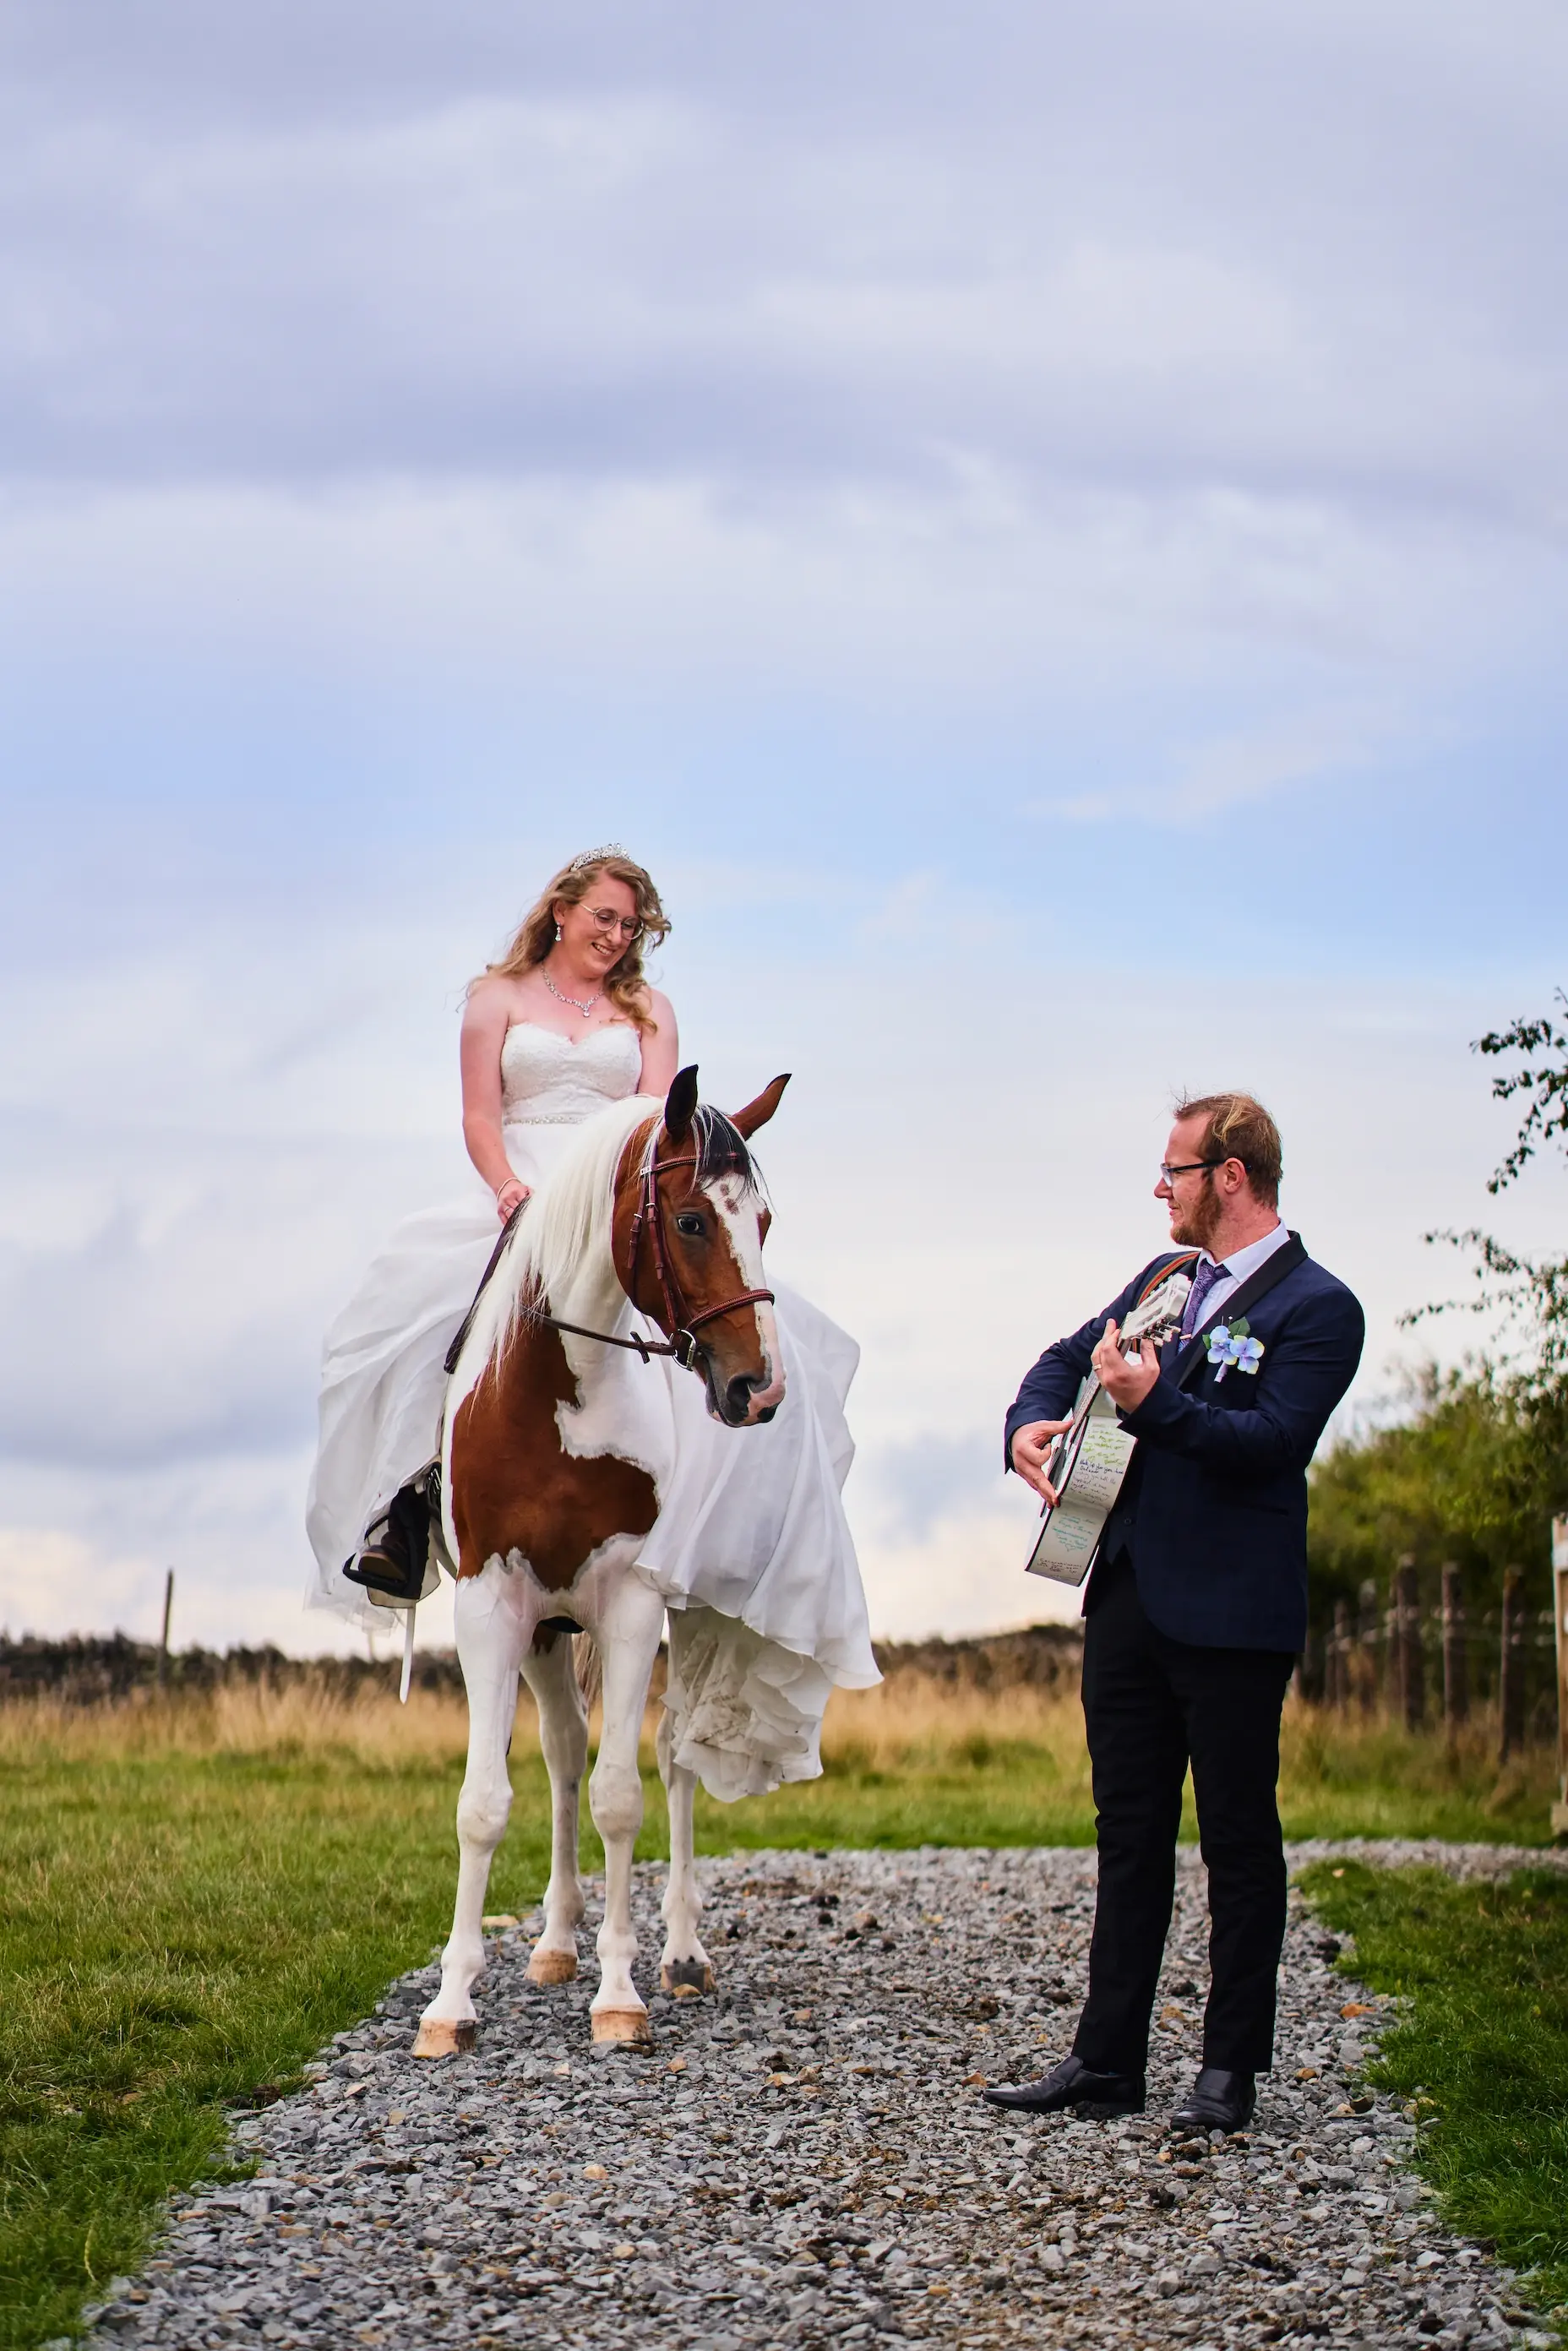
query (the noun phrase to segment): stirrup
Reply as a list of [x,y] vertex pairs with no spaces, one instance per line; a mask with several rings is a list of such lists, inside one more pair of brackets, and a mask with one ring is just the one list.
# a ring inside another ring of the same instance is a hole
[[401,1488],[360,1554],[345,1562],[341,1572],[346,1579],[384,1598],[382,1604],[413,1608],[423,1596],[429,1568],[431,1510],[426,1497],[417,1485]]
[[340,1571],[344,1578],[400,1606],[415,1603],[419,1595],[413,1587],[413,1578],[407,1567],[379,1544],[369,1544],[361,1553],[344,1562]]

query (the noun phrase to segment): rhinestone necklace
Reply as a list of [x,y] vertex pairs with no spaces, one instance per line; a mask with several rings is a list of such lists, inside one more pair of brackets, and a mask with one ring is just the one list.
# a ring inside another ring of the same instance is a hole
[[561,1003],[580,1011],[585,1019],[591,1017],[592,1011],[601,999],[601,991],[585,1001],[572,998],[557,987],[547,970],[540,967],[540,975],[549,991]]

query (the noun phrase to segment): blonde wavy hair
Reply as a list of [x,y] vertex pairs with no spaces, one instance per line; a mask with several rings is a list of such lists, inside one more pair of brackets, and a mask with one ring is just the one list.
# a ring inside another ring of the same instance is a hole
[[558,872],[524,918],[501,958],[487,965],[484,976],[523,977],[546,959],[555,941],[556,904],[580,904],[599,881],[607,876],[621,882],[632,891],[643,929],[609,972],[603,993],[640,1031],[657,1029],[650,1009],[643,960],[645,946],[660,945],[672,927],[648,872],[616,850],[573,861]]

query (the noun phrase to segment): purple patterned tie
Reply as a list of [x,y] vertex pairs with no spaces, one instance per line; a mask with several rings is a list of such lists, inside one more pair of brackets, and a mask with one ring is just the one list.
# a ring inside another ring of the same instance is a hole
[[1228,1272],[1224,1262],[1211,1262],[1201,1264],[1194,1277],[1182,1317],[1181,1338],[1184,1344],[1193,1334],[1201,1322],[1205,1303],[1210,1291]]

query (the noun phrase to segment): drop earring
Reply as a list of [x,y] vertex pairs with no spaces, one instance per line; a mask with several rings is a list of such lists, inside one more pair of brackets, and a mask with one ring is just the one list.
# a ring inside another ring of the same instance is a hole
[[554,934],[555,943],[559,944],[561,940],[563,935],[561,926],[559,921],[555,924]]

